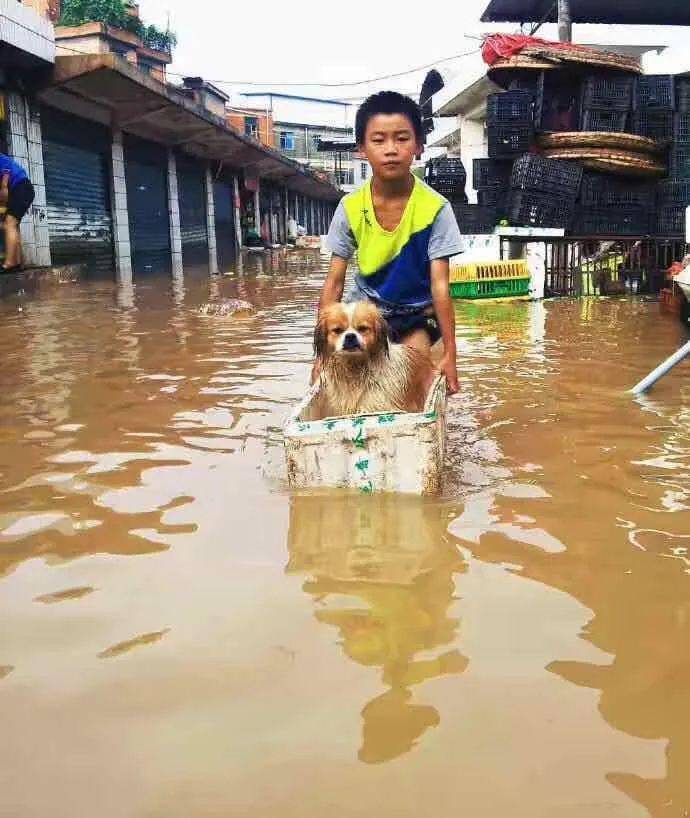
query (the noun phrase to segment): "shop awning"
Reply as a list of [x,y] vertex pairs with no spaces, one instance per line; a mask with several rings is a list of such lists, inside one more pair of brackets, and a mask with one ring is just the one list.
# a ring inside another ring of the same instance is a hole
[[[639,25],[672,25],[679,26],[690,25],[690,2],[684,0],[613,0],[570,0],[572,23]],[[557,0],[491,0],[481,18],[482,22],[557,22]]]
[[103,123],[143,138],[178,149],[201,159],[222,163],[236,170],[242,169],[266,179],[278,182],[299,193],[318,199],[338,200],[343,193],[310,170],[228,126],[224,120],[212,114],[170,87],[144,74],[114,54],[57,57],[52,82],[41,94],[41,99],[49,105],[79,114],[79,103],[87,102],[98,107]]

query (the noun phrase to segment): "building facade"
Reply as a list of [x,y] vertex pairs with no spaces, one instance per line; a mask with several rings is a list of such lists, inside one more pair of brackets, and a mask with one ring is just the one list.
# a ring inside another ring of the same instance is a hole
[[285,94],[267,93],[248,93],[243,95],[249,105],[267,113],[273,123],[272,145],[286,156],[308,167],[326,172],[334,183],[346,193],[359,185],[371,174],[367,161],[350,148],[342,151],[321,150],[319,146],[321,142],[352,144],[354,139],[353,124],[354,108],[346,102]]
[[288,215],[295,214],[311,233],[323,233],[341,194],[326,178],[226,124],[226,94],[198,77],[189,77],[178,87],[163,81],[170,54],[162,54],[155,71],[142,62],[151,50],[132,40],[130,32],[114,31],[100,23],[79,26],[57,41],[64,52],[55,56],[54,29],[47,18],[13,0],[0,0],[18,19],[16,42],[7,39],[10,29],[0,26],[0,77],[6,80],[2,93],[4,117],[2,135],[6,152],[25,166],[37,192],[34,205],[20,225],[27,266],[85,264],[91,272],[126,280],[159,271],[178,277],[195,268],[210,274],[229,269],[251,234],[266,246],[286,242]]

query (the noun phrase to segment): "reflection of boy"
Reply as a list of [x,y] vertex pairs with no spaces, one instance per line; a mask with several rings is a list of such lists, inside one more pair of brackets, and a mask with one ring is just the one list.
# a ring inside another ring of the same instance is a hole
[[5,228],[5,264],[0,268],[0,272],[14,272],[21,268],[22,253],[19,226],[20,222],[29,209],[34,199],[34,189],[24,168],[7,155],[0,153],[0,205],[6,205]]

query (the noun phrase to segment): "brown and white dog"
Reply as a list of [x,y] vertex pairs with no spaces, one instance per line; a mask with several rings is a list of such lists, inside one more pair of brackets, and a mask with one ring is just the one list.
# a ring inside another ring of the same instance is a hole
[[423,410],[427,393],[434,377],[431,359],[417,350],[389,342],[387,324],[376,306],[368,302],[335,303],[322,311],[314,333],[314,344],[320,381],[319,395],[312,412],[321,418],[337,416],[395,411],[418,412]]

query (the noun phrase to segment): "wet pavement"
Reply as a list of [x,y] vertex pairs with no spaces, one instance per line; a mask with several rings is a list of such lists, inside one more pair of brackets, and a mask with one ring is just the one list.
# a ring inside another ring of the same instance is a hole
[[[322,274],[319,256],[306,252],[252,261],[242,275],[139,280],[132,288],[86,281],[0,302],[0,756],[0,815],[24,818],[98,815],[102,818],[310,818],[364,816],[402,818],[451,813],[492,816],[686,816],[690,805],[690,381],[682,364],[645,399],[633,400],[624,392],[686,338],[681,324],[641,299],[457,305],[461,393],[450,402],[447,480],[441,497],[362,496],[336,491],[291,493],[285,485],[280,424],[307,384],[315,306]],[[198,304],[221,297],[249,299],[258,312],[242,318],[200,317]]]

